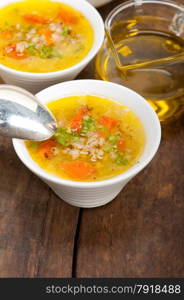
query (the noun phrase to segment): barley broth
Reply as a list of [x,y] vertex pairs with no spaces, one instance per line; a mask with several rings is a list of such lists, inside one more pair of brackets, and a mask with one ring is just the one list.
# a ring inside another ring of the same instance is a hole
[[55,116],[58,123],[58,131],[52,139],[40,143],[30,141],[26,143],[27,148],[33,160],[42,168],[47,172],[62,178],[78,181],[96,181],[108,179],[121,174],[137,163],[139,158],[143,151],[145,143],[145,135],[143,127],[136,115],[127,107],[121,105],[117,102],[99,97],[86,95],[88,96],[74,96],[60,99],[49,103],[48,107]]

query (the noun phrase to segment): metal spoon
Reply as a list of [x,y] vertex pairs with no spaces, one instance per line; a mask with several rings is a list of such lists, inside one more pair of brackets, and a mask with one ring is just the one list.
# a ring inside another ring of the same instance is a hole
[[48,139],[53,136],[57,128],[57,124],[55,118],[47,108],[47,107],[40,103],[34,95],[27,91],[21,88],[14,86],[4,84],[0,84],[0,134],[9,137],[30,140],[40,141]]

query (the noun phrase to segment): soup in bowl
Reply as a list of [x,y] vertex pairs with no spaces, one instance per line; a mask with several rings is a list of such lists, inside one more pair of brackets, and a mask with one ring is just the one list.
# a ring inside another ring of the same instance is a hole
[[52,139],[38,143],[29,141],[13,140],[14,147],[19,157],[25,165],[47,183],[60,198],[73,205],[83,207],[93,207],[102,205],[114,199],[128,181],[143,169],[148,164],[155,154],[159,145],[161,132],[158,117],[148,103],[141,96],[129,89],[113,83],[94,80],[78,80],[63,83],[50,87],[37,94],[38,99],[43,103],[47,105],[56,117],[58,124],[58,130]]
[[14,1],[10,0],[6,1],[2,0],[0,4],[0,74],[6,83],[13,84],[23,87],[33,92],[35,92],[49,85],[66,80],[75,78],[78,74],[97,53],[103,41],[104,35],[104,28],[102,19],[96,10],[84,0],[55,0],[39,0],[41,1],[33,0]]
[[86,17],[80,12],[67,4],[45,0],[39,1],[39,6],[37,0],[28,0],[11,4],[0,9],[0,63],[11,68],[21,71],[39,73],[52,72],[67,69],[81,61],[88,53],[92,47],[94,35],[92,26]]
[[47,105],[50,110],[56,118],[58,125],[58,129],[55,135],[50,139],[40,143],[30,141],[26,143],[27,148],[33,160],[42,168],[51,174],[66,179],[80,181],[92,181],[105,180],[119,175],[129,169],[132,165],[136,164],[144,149],[145,141],[145,135],[143,126],[135,114],[126,106],[121,105],[117,102],[105,98],[88,95],[81,95],[62,98],[58,100],[51,102]]

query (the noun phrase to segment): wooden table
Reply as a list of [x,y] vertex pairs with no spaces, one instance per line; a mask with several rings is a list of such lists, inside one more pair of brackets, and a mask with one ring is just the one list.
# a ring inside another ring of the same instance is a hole
[[[103,207],[92,209],[81,209],[70,206],[61,200],[39,179],[28,170],[20,161],[15,154],[10,140],[0,136],[0,265],[0,277],[180,277],[184,276],[184,155],[184,119],[180,120],[163,128],[163,135],[160,150],[150,165],[128,184],[117,198],[109,204]],[[89,65],[79,78],[93,78],[93,71]],[[119,1],[115,1],[100,10],[104,17]]]

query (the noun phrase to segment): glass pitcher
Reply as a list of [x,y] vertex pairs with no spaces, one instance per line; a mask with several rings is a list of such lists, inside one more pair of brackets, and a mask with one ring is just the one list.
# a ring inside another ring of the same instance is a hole
[[98,78],[118,83],[126,86],[136,91],[146,98],[158,114],[160,120],[163,121],[169,120],[179,116],[184,110],[184,6],[175,3],[171,1],[149,0],[137,0],[125,2],[114,9],[108,16],[105,23],[106,37],[102,48],[97,56],[95,66],[96,74]]

